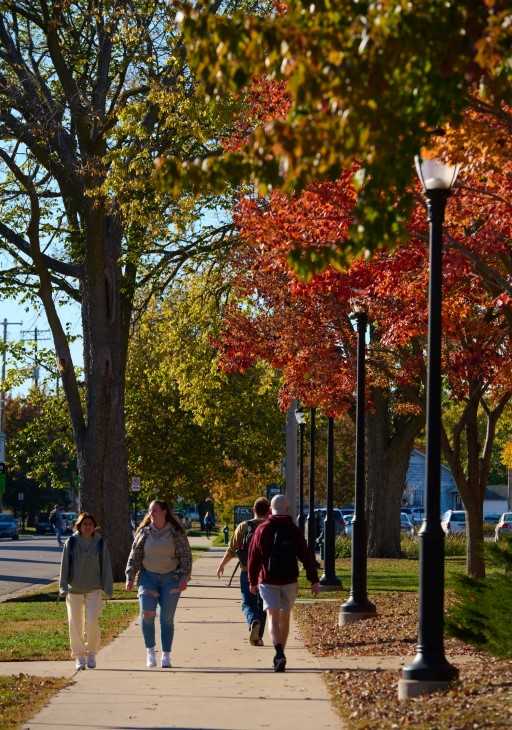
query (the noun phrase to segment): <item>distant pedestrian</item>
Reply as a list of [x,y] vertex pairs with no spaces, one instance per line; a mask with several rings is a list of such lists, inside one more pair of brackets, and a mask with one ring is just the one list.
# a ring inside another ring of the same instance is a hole
[[93,670],[96,666],[96,654],[100,647],[99,617],[103,607],[102,590],[108,597],[112,597],[113,585],[111,562],[108,547],[104,539],[99,533],[96,520],[92,514],[83,511],[78,517],[74,526],[74,531],[65,544],[62,556],[60,576],[60,594],[66,596],[71,653],[76,662],[76,668],[81,671],[87,667]]
[[247,570],[249,547],[257,527],[266,520],[270,512],[270,504],[266,498],[262,497],[256,500],[253,506],[253,519],[241,522],[235,530],[228,547],[217,570],[219,580],[224,572],[225,565],[237,555],[240,566],[240,588],[242,596],[242,609],[249,628],[249,641],[251,645],[262,647],[266,616],[261,597],[258,593],[254,594],[250,591]]
[[286,667],[286,657],[284,652],[289,632],[290,615],[296,598],[298,585],[298,559],[303,563],[313,593],[317,593],[320,589],[315,556],[308,548],[302,533],[292,520],[288,513],[288,501],[284,495],[276,495],[271,502],[271,516],[257,528],[249,548],[248,571],[250,590],[255,596],[258,590],[269,620],[269,631],[275,650],[273,664],[275,672],[284,672]]
[[146,664],[149,668],[156,666],[155,620],[157,605],[160,605],[160,622],[162,657],[161,668],[171,668],[171,652],[174,633],[174,616],[181,593],[186,588],[191,576],[192,560],[190,546],[184,529],[165,501],[155,500],[149,506],[148,512],[137,529],[126,567],[126,590],[132,590],[135,581],[137,581],[140,607],[142,632],[147,652]]
[[55,505],[49,516],[49,521],[53,528],[57,538],[58,546],[62,546],[64,544],[62,539],[66,525],[62,506]]
[[210,511],[208,511],[205,515],[204,520],[204,524],[207,538],[209,538],[212,530],[213,530],[215,523],[214,517]]

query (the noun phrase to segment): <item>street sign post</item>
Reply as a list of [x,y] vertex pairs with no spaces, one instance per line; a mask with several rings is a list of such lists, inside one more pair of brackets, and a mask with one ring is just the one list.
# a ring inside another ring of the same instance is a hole
[[235,527],[243,521],[250,520],[253,516],[253,512],[251,506],[235,506],[233,512],[233,519]]

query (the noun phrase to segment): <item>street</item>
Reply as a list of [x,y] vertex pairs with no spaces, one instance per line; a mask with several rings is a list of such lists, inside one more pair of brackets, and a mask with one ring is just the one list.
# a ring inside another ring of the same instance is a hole
[[60,566],[61,550],[57,545],[56,537],[37,536],[28,538],[21,538],[17,541],[5,539],[0,540],[0,600],[7,595],[38,584],[43,585],[53,582],[58,575]]

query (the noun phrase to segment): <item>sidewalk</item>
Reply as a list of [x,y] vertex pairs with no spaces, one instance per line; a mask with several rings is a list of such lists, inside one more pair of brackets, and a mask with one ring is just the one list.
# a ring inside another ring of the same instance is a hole
[[218,581],[214,573],[223,550],[212,550],[195,561],[193,579],[178,605],[172,670],[145,669],[145,653],[138,620],[98,655],[98,669],[75,673],[73,685],[59,693],[25,728],[32,730],[40,729],[135,730],[146,728],[158,729],[169,728],[195,730],[255,730],[260,728],[301,730],[341,728],[342,722],[332,709],[322,675],[326,668],[304,648],[293,626],[287,652],[289,669],[283,674],[276,674],[271,670],[273,651],[267,633],[264,647],[251,647],[248,642],[248,633],[240,608],[240,595],[236,577],[231,588],[226,587],[227,579]]

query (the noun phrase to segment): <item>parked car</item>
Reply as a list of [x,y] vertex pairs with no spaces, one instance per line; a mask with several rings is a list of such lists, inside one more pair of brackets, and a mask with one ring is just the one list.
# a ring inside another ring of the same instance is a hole
[[409,515],[401,510],[400,517],[400,529],[401,533],[414,537],[415,531],[413,523]]
[[64,520],[65,525],[64,530],[64,534],[72,535],[74,525],[79,515],[75,512],[62,512],[62,516]]
[[343,507],[338,510],[343,515],[345,526],[345,535],[350,538],[352,534],[352,520],[354,516],[355,511],[353,507]]
[[0,516],[0,538],[10,538],[14,540],[19,540],[19,529],[18,522],[16,518],[9,514],[2,513]]
[[495,540],[497,541],[504,535],[510,535],[512,538],[512,512],[504,512],[501,516],[496,526],[495,533]]
[[188,515],[183,511],[179,510],[175,512],[175,513],[178,518],[183,526],[186,530],[191,528],[192,524],[192,522]]
[[484,515],[484,523],[490,525],[494,524],[495,526],[499,521],[502,515],[501,515],[497,513],[492,513],[494,514],[488,514]]
[[424,510],[421,508],[413,508],[410,516],[412,521],[415,526],[418,526],[422,524],[424,520],[425,516],[424,515]]
[[446,534],[460,534],[466,532],[466,514],[464,510],[447,510],[443,515],[441,519],[441,526]]
[[49,517],[48,513],[39,513],[36,518],[35,525],[35,530],[36,534],[44,535],[45,534],[53,534],[54,530],[53,526],[49,523]]
[[[346,534],[345,520],[340,510],[334,507],[333,512],[335,524],[335,535],[337,536]],[[324,522],[326,515],[326,508],[315,508],[316,534],[318,536],[323,532],[324,526]]]
[[424,519],[424,512],[423,508],[417,507],[402,507],[400,512],[407,514],[414,526],[420,525]]

